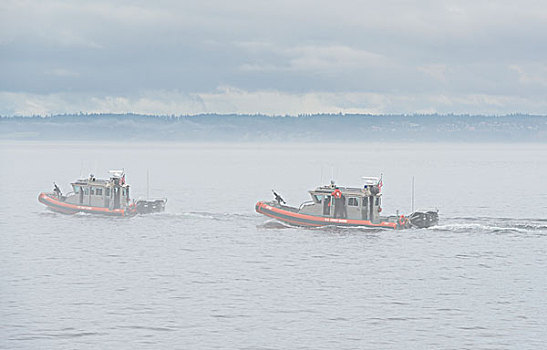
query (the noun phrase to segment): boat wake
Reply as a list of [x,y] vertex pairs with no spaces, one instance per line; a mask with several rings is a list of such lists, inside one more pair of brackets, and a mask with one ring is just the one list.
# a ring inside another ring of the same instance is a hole
[[506,218],[480,217],[456,217],[452,218],[444,218],[445,223],[441,225],[431,227],[427,230],[437,231],[466,232],[503,233],[532,233],[547,234],[547,219],[528,219]]
[[[459,233],[516,234],[522,235],[529,234],[547,235],[547,218],[506,218],[484,217],[442,217],[439,224],[425,229],[413,228],[406,230],[418,233],[450,232]],[[144,215],[136,215],[137,220],[177,220],[220,221],[235,224],[250,224],[261,230],[276,229],[292,229],[299,230],[303,229],[329,233],[381,233],[390,232],[380,228],[356,226],[352,227],[333,226],[315,227],[304,227],[291,225],[270,219],[265,221],[259,216],[253,213],[208,212],[198,211],[189,211],[177,213],[162,212]],[[82,212],[67,216],[49,211],[37,213],[44,217],[71,217],[77,219],[98,219],[110,220],[118,218],[98,216]]]
[[262,224],[256,225],[257,229],[291,229],[296,227],[292,226],[291,226],[278,221],[273,220],[269,220]]
[[180,218],[180,217],[187,218],[207,219],[210,220],[218,220],[218,216],[211,213],[203,212],[185,212],[181,213],[171,214],[166,214],[166,215],[175,217]]
[[[503,234],[534,234],[547,235],[547,219],[540,218],[536,219],[481,217],[442,217],[440,225],[433,226],[426,229],[412,228],[404,231],[427,234],[437,232],[472,233]],[[205,220],[229,222],[233,224],[254,224],[257,229],[262,230],[290,229],[299,230],[305,229],[319,232],[332,233],[363,233],[367,234],[382,233],[389,233],[389,231],[381,228],[367,227],[358,226],[354,227],[331,226],[317,227],[308,227],[294,226],[271,219],[264,221],[261,217],[251,213],[210,212],[196,211],[187,211],[189,212],[172,213],[166,212],[147,215],[146,218],[152,218],[158,220],[168,219],[171,218],[181,220]]]
[[222,213],[189,211],[191,212],[170,213],[166,212],[155,214],[153,215],[157,217],[168,218],[174,218],[181,219],[179,218],[190,219],[200,219],[218,221],[236,221],[243,220],[256,219],[259,217],[253,214],[230,213],[226,212]]
[[390,230],[379,228],[360,226],[349,227],[339,226],[324,226],[322,227],[310,228],[313,230],[324,232],[339,234],[346,233],[364,233],[366,234],[379,233],[383,232],[388,233],[393,232]]
[[429,230],[436,231],[442,231],[459,232],[463,233],[468,232],[478,232],[501,233],[511,233],[509,232],[524,233],[528,230],[512,227],[504,227],[488,225],[478,224],[448,224],[446,225],[441,225],[429,228]]
[[[500,218],[478,218],[472,218],[454,217],[452,218],[443,218],[444,224],[438,225],[423,229],[417,228],[413,228],[403,231],[418,233],[422,232],[426,234],[437,232],[470,233],[501,234],[510,234],[512,233],[521,235],[532,234],[547,235],[547,219],[522,219]],[[310,227],[293,226],[273,220],[270,220],[256,226],[260,229],[292,229],[299,230],[303,229],[329,233],[389,233],[392,231],[379,228],[361,227],[328,226],[308,228]]]

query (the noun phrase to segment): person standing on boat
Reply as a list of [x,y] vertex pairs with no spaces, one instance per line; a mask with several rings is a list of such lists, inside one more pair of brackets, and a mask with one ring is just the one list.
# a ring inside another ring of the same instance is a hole
[[54,181],[54,192],[58,198],[59,197],[63,194],[62,193],[60,189],[56,184]]
[[335,204],[334,213],[334,218],[341,218],[343,214],[343,197],[342,193],[338,187],[335,187],[335,189],[331,194],[334,199],[334,206]]

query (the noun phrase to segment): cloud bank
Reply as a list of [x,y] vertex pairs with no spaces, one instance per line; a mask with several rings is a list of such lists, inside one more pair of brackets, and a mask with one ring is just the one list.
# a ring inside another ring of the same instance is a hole
[[510,1],[391,1],[387,2],[345,1],[214,1],[199,3],[172,1],[19,1],[5,0],[0,5],[0,115],[16,115],[92,112],[170,114],[231,113],[299,114],[304,113],[415,113],[426,112],[500,114],[517,112],[547,114],[547,44],[547,12],[543,1],[526,0],[517,3]]

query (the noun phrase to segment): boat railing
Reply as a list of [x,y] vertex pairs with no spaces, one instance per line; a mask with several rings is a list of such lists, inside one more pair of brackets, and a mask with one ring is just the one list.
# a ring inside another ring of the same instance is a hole
[[310,201],[306,201],[301,204],[299,208],[300,211],[303,207],[310,205],[313,205],[315,202],[311,200]]

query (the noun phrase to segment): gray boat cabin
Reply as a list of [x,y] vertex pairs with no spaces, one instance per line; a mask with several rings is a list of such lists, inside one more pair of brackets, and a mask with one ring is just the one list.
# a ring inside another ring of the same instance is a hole
[[125,176],[122,171],[112,170],[110,179],[98,179],[91,175],[86,179],[79,179],[71,184],[72,188],[72,192],[68,193],[64,198],[64,202],[71,204],[112,209],[117,209],[126,208],[130,203],[130,185],[125,183]]
[[[364,186],[360,188],[352,187],[343,187],[335,185],[332,180],[330,185],[321,186],[309,191],[312,200],[302,203],[298,212],[304,214],[327,217],[334,217],[357,220],[367,220],[375,223],[380,221],[381,203],[380,180],[376,178],[363,178],[365,182]],[[337,188],[341,193],[341,198],[336,198],[333,194]]]

